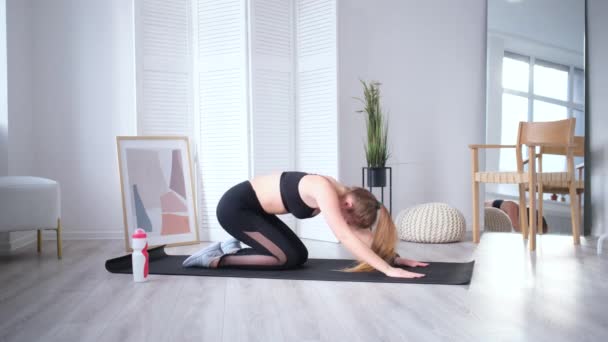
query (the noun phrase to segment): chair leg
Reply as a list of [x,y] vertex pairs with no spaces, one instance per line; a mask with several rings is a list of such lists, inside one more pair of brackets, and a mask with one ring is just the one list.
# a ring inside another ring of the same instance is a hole
[[579,227],[583,227],[583,216],[582,205],[583,197],[584,193],[582,192],[580,193],[578,193],[578,217]]
[[541,235],[543,234],[543,229],[542,218],[544,214],[543,212],[544,196],[542,183],[539,183],[538,186],[538,213],[536,216],[536,220],[538,234]]
[[42,232],[39,228],[37,231],[37,252],[39,253],[41,252],[42,236]]
[[523,184],[520,184],[519,187],[519,209],[518,209],[520,228],[524,240],[528,239],[528,235],[527,214],[525,209],[526,207],[525,192],[525,188]]
[[[529,190],[530,207],[529,224],[529,251],[535,251],[536,247],[536,195],[537,186],[536,179],[536,170],[535,159],[536,161],[535,147],[529,147],[529,163],[528,168]],[[525,206],[523,211],[526,211]]]
[[477,181],[475,176],[479,169],[478,149],[476,148],[471,149],[472,157],[471,161],[472,161],[471,167],[472,173],[472,185],[473,225],[473,242],[477,244],[480,242],[479,212],[479,182]]
[[473,243],[480,243],[480,233],[479,210],[479,184],[477,181],[473,181],[472,192],[473,204],[472,202],[473,208]]
[[580,220],[579,221],[580,215],[578,208],[578,205],[574,204],[574,200],[577,196],[574,182],[570,182],[569,189],[570,201],[571,217],[572,227],[573,241],[575,245],[580,245],[580,230],[579,226]]
[[534,193],[530,192],[530,214],[528,218],[529,222],[529,247],[530,251],[535,251],[536,247],[536,218],[534,213],[536,212],[536,199]]
[[61,223],[59,218],[57,221],[57,230],[56,228],[57,234],[57,255],[58,259],[61,259],[62,257],[62,250],[61,231]]

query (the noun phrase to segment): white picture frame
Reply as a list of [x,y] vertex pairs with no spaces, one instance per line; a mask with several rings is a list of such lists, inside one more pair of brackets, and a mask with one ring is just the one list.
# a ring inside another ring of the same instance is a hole
[[192,165],[188,138],[184,136],[117,136],[117,147],[121,192],[122,196],[125,242],[127,252],[131,251],[131,236],[135,229],[141,228],[146,231],[149,248],[162,245],[174,246],[199,243],[199,238]]

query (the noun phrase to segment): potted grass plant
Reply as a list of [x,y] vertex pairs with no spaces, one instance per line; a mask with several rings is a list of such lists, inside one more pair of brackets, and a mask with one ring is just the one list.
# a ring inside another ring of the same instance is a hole
[[367,132],[367,140],[364,146],[368,168],[367,179],[368,185],[372,187],[382,187],[386,186],[386,177],[387,173],[386,162],[390,156],[387,144],[388,121],[384,114],[380,105],[380,83],[375,81],[367,82],[361,80],[363,88],[363,98],[356,98],[363,103],[364,108],[356,112],[365,113],[365,117]]

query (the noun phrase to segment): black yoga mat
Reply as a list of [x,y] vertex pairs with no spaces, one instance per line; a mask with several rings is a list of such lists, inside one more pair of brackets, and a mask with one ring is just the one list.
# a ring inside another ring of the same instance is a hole
[[[251,270],[231,268],[212,269],[206,268],[188,268],[182,267],[182,262],[188,257],[184,255],[166,255],[163,245],[149,250],[150,259],[149,274],[227,277],[305,280],[366,282],[399,283],[441,284],[452,285],[460,285],[469,284],[472,276],[474,261],[463,263],[431,262],[428,267],[403,268],[410,271],[424,273],[426,277],[414,279],[396,278],[389,277],[378,271],[368,272],[343,272],[338,270],[355,264],[355,260],[341,259],[309,259],[301,268],[286,270]],[[110,273],[132,274],[131,254],[107,260],[105,266]]]

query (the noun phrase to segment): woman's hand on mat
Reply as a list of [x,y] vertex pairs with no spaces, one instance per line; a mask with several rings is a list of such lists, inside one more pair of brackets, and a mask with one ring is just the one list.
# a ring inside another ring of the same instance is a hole
[[425,276],[424,274],[420,273],[410,272],[400,268],[391,267],[385,274],[390,277],[407,278],[420,278]]
[[401,265],[411,267],[425,267],[429,265],[428,263],[421,262],[403,258],[399,257],[397,258],[396,258],[395,262],[397,265]]

